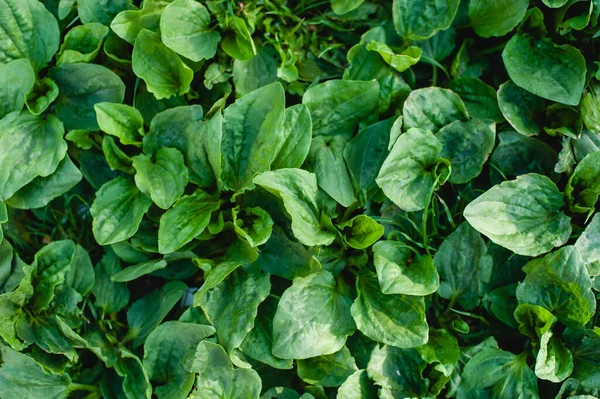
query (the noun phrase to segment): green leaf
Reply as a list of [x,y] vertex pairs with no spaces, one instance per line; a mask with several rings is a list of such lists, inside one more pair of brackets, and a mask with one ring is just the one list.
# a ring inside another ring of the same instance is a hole
[[468,14],[472,26],[478,35],[485,38],[503,36],[511,31],[523,20],[529,5],[529,0],[519,0],[515,1],[509,0],[503,0],[491,2],[483,0],[475,0],[470,2],[469,1]]
[[569,1],[567,0],[542,0],[545,5],[551,8],[557,8],[561,7],[567,3]]
[[428,397],[427,392],[428,380],[423,378],[422,375],[427,365],[426,363],[415,349],[400,349],[389,345],[375,346],[368,364],[367,371],[369,377],[376,385],[380,387],[379,394],[380,398],[417,398]]
[[429,256],[423,256],[413,253],[413,250],[404,243],[397,241],[383,241],[376,243],[373,247],[374,258],[373,261],[376,269],[381,291],[385,294],[400,294],[420,296],[428,295],[433,293],[437,290],[440,283],[438,273],[433,263],[433,259]]
[[268,274],[264,273],[254,266],[249,265],[240,267],[234,271],[224,280],[215,287],[205,291],[204,295],[199,298],[199,305],[203,310],[208,319],[215,328],[219,342],[229,354],[241,345],[244,339],[254,326],[254,321],[257,315],[258,307],[267,297],[271,288]]
[[405,39],[412,40],[426,39],[432,36],[438,32],[449,28],[458,10],[460,0],[427,0],[423,1],[411,0],[394,0],[393,5],[393,18],[395,27],[398,34]]
[[271,170],[286,168],[300,168],[308,155],[310,149],[312,136],[312,122],[309,110],[304,104],[298,104],[285,109],[283,122],[284,142],[276,157],[271,164]]
[[186,131],[188,138],[188,145],[186,159],[190,175],[190,180],[201,187],[211,188],[216,184],[220,185],[221,181],[222,168],[221,149],[223,128],[222,115],[219,113],[201,123],[198,131],[192,128],[193,124]]
[[196,387],[189,397],[192,399],[215,399],[215,392],[219,397],[237,399],[247,398],[258,399],[260,393],[262,388],[262,383],[258,374],[253,369],[233,369],[232,364],[223,348],[218,345],[205,340],[200,342],[197,348],[195,359],[192,367],[192,371],[198,373],[198,377],[196,381]]
[[357,249],[366,249],[372,245],[384,235],[384,227],[379,224],[367,215],[359,215],[337,226],[342,230],[342,232],[345,242],[351,247]]
[[181,55],[195,62],[215,57],[218,43],[221,38],[218,32],[211,31],[209,27],[210,23],[210,16],[209,12],[205,6],[198,2],[193,0],[175,0],[165,8],[160,21],[161,38],[165,45]]
[[442,297],[458,303],[464,308],[470,310],[479,304],[479,284],[491,266],[491,258],[486,256],[487,248],[479,233],[466,222],[461,225],[444,240],[434,258],[434,264],[440,274],[442,281],[438,293]]
[[592,329],[586,330],[584,335],[579,343],[571,349],[574,361],[574,370],[571,376],[585,386],[596,389],[600,389],[598,381],[600,374],[598,365],[600,364],[600,353],[599,349],[600,339],[600,332],[597,326]]
[[82,174],[73,163],[68,155],[58,164],[56,169],[51,175],[44,177],[38,177],[20,189],[6,201],[9,206],[20,209],[30,209],[39,208],[45,206],[54,199],[66,193],[82,180]]
[[119,376],[123,377],[122,388],[127,398],[141,398],[150,399],[152,395],[152,387],[150,383],[148,375],[140,359],[134,354],[123,348],[121,349],[119,358],[114,367],[116,372]]
[[133,181],[118,176],[117,178],[103,185],[96,194],[96,198],[92,204],[90,211],[93,218],[93,233],[96,240],[100,245],[108,245],[123,241],[133,236],[137,231],[143,216],[149,209],[152,201],[138,190]]
[[581,235],[580,235],[574,245],[577,248],[586,264],[587,271],[590,276],[595,276],[600,275],[600,214],[596,213]]
[[[184,153],[188,150],[190,138],[197,135],[197,129],[203,118],[203,110],[201,106],[197,105],[190,105],[186,106],[175,106],[158,113],[151,120],[149,133],[144,136],[143,141],[143,148],[145,153],[154,155],[159,148],[166,147],[174,147]],[[192,136],[191,132],[195,133]]]
[[570,218],[560,210],[564,204],[563,196],[554,183],[547,177],[539,174],[531,173],[495,186],[467,205],[463,213],[468,222],[477,230],[495,243],[511,250],[519,255],[536,256],[550,251],[554,247],[564,244],[568,239],[571,233]]
[[32,91],[28,93],[25,103],[30,112],[35,115],[41,115],[58,97],[59,93],[59,89],[56,83],[51,78],[44,78],[36,82]]
[[101,48],[103,39],[105,38],[109,31],[108,27],[99,23],[89,23],[72,28],[64,37],[59,54],[57,64],[66,63],[90,62],[94,60]]
[[129,8],[131,4],[129,0],[110,0],[106,1],[86,0],[77,0],[77,8],[79,17],[84,24],[93,23],[100,23],[108,26],[116,15],[120,12]]
[[285,102],[285,94],[282,85],[276,82],[256,90],[239,99],[225,110],[223,120],[223,133],[221,145],[222,159],[222,178],[225,189],[232,190],[240,193],[252,187],[252,180],[256,175],[269,170],[270,166],[282,145],[285,138],[281,129],[284,116]]
[[566,246],[543,257],[535,259],[527,263],[523,269],[526,274],[526,278],[517,289],[517,298],[520,303],[528,303],[540,306],[548,310],[567,326],[582,326],[586,324],[595,312],[596,306],[595,296],[591,289],[591,282],[586,270],[584,261],[575,246]]
[[375,388],[374,388],[369,380],[366,370],[359,370],[354,373],[346,379],[346,380],[338,389],[337,399],[374,399],[377,397]]
[[333,354],[298,360],[298,376],[307,383],[314,385],[319,385],[325,387],[335,387],[340,385],[357,370],[355,361],[348,349],[344,346],[341,350]]
[[129,326],[129,330],[127,337],[132,340],[133,348],[143,344],[147,337],[161,322],[178,302],[187,288],[186,284],[180,281],[172,281],[165,284],[160,290],[156,290],[141,298],[133,303],[127,312],[127,322]]
[[253,182],[282,199],[286,210],[292,219],[292,229],[297,239],[306,246],[323,245],[328,245],[332,243],[336,236],[334,232],[327,230],[327,226],[321,225],[321,210],[317,200],[318,189],[315,175],[300,169],[282,169],[275,171],[262,173],[254,178]]
[[141,192],[149,195],[157,206],[163,209],[168,209],[179,198],[183,195],[186,186],[188,182],[188,171],[185,165],[183,156],[176,148],[165,148],[157,150],[155,157],[141,154],[133,158],[133,167],[136,171],[135,179],[136,185]]
[[[169,321],[160,325],[150,333],[144,345],[144,353],[143,364],[148,373],[150,380],[161,385],[155,387],[155,392],[159,398],[184,399],[188,394],[192,387],[194,379],[191,370],[198,344],[205,338],[215,333],[215,329],[210,326],[173,321]],[[190,381],[189,385],[180,383],[183,381]]]
[[332,80],[312,87],[304,93],[302,103],[307,106],[310,112],[313,124],[313,136],[326,136],[339,135],[350,138],[359,122],[369,116],[377,106],[380,88],[378,82],[374,81]]
[[160,19],[165,8],[170,2],[169,0],[153,0],[151,1],[145,1],[141,10],[131,10],[127,9],[122,11],[106,24],[110,24],[111,29],[121,38],[133,45],[141,30],[146,29],[155,32],[159,32]]
[[363,4],[365,0],[331,0],[331,6],[333,10],[336,14],[341,15],[351,12],[359,7]]
[[496,122],[504,122],[504,117],[499,108],[497,94],[495,89],[477,78],[465,76],[453,80],[449,82],[448,87],[453,91],[458,94],[463,101],[468,112],[473,118],[486,119]]
[[159,34],[153,32],[146,29],[142,29],[136,38],[132,55],[132,67],[135,74],[146,82],[148,92],[153,93],[157,100],[174,96],[180,96],[190,91],[190,85],[193,78],[193,71],[179,58],[175,52],[163,44]]
[[145,262],[140,263],[136,265],[130,266],[116,273],[111,276],[111,280],[117,282],[127,282],[132,281],[140,277],[151,273],[157,270],[165,268],[167,266],[167,262],[163,259],[158,260],[152,260]]
[[441,157],[442,145],[433,134],[427,131],[413,128],[399,137],[383,164],[376,181],[388,198],[403,210],[410,212],[418,211],[425,208],[431,192],[435,190],[446,180],[449,173],[449,161]]
[[201,190],[197,190],[194,194],[189,195],[185,195],[179,198],[171,208],[161,216],[159,225],[158,238],[159,253],[166,254],[176,251],[202,233],[209,224],[212,212],[218,210],[221,202]]
[[234,229],[240,238],[244,239],[253,247],[257,247],[265,243],[271,235],[273,226],[273,221],[271,217],[266,211],[259,207],[248,207],[240,210],[238,206],[232,210],[232,213]]
[[110,168],[111,170],[124,172],[127,174],[134,174],[135,172],[132,166],[132,159],[120,147],[112,136],[105,135],[102,140],[102,150],[106,163]]
[[378,188],[375,180],[388,154],[388,144],[390,141],[390,132],[394,122],[393,117],[385,120],[378,122],[360,131],[353,139],[349,141],[344,150],[344,157],[350,173],[357,187],[359,193],[364,190],[368,193]]
[[258,49],[257,54],[250,58],[245,60],[235,59],[233,63],[233,81],[237,97],[243,96],[255,90],[274,82],[278,81],[277,72],[278,62],[277,53],[270,47],[266,46]]
[[371,41],[366,48],[370,51],[375,51],[383,58],[385,62],[398,72],[403,72],[419,62],[422,55],[422,51],[419,47],[411,46],[402,51],[401,53],[397,54],[387,44],[375,41]]
[[273,322],[273,346],[272,351],[274,355],[283,359],[303,359],[335,353],[343,347],[347,337],[355,331],[355,325],[350,313],[351,299],[343,294],[337,286],[333,276],[328,272],[323,270],[305,277],[299,277],[295,279],[293,285],[284,292],[279,303]]
[[405,129],[417,128],[435,133],[443,127],[455,121],[459,120],[466,121],[468,118],[468,113],[464,103],[457,94],[450,90],[434,87],[430,87],[413,91],[406,100],[403,107],[403,113]]
[[103,132],[112,136],[117,137],[122,144],[140,146],[144,132],[143,127],[143,120],[142,116],[138,110],[130,106],[123,104],[102,102],[94,105],[98,125]]
[[417,296],[394,294],[387,295],[382,292],[378,282],[374,275],[362,275],[357,278],[357,285],[358,296],[352,305],[351,312],[358,329],[366,336],[376,341],[399,348],[412,348],[427,343],[429,329],[425,317],[425,303],[422,297]]
[[600,174],[600,152],[594,152],[587,155],[578,163],[565,188],[565,194],[571,211],[579,213],[593,212],[600,193],[600,184],[599,180]]
[[64,283],[75,290],[83,296],[87,295],[93,288],[95,282],[93,265],[92,265],[91,260],[86,250],[79,245],[76,245],[71,264],[65,275]]
[[528,366],[526,353],[517,356],[509,352],[494,348],[484,348],[468,360],[462,375],[462,380],[458,390],[457,399],[465,399],[475,397],[484,397],[492,399],[513,398],[538,398],[538,387],[534,372]]
[[254,321],[254,326],[246,335],[240,346],[240,348],[244,354],[250,357],[277,369],[292,369],[292,360],[279,359],[272,354],[273,332],[273,318],[277,309],[278,301],[273,296],[269,296],[258,306],[258,313]]
[[64,129],[60,120],[51,114],[45,117],[30,115],[26,111],[22,113],[14,112],[0,120],[0,167],[5,173],[0,174],[0,200],[6,200],[39,176],[44,177],[51,175],[58,167],[61,160],[65,157],[67,145],[63,138]]
[[110,70],[100,65],[80,63],[66,63],[50,70],[49,76],[59,87],[60,93],[57,100],[56,109],[57,115],[64,124],[67,130],[80,129],[97,130],[98,127],[94,105],[103,102],[121,103],[124,97],[125,87],[120,78]]
[[330,137],[318,136],[313,138],[309,155],[309,161],[311,165],[313,173],[316,174],[318,186],[340,204],[345,207],[349,207],[354,201],[354,191],[348,170],[343,157],[343,152],[347,142],[344,137],[337,135]]
[[596,84],[590,84],[587,88],[587,90],[584,94],[580,106],[580,110],[581,117],[586,127],[593,133],[600,133],[600,113],[599,109],[600,105],[600,85]]
[[416,348],[421,356],[433,369],[428,377],[432,383],[428,390],[434,395],[439,395],[451,378],[457,367],[461,352],[457,339],[445,329],[431,329],[429,335],[429,341],[424,345]]
[[[509,75],[516,85],[540,97],[569,105],[576,105],[580,102],[585,82],[586,69],[585,60],[579,50],[569,45],[556,45],[548,38],[536,39],[524,34],[518,33],[509,40],[502,54],[503,60]],[[530,78],[535,75],[535,79]]]
[[513,127],[518,132],[526,136],[531,136],[539,134],[541,127],[541,117],[542,113],[545,108],[545,101],[541,98],[521,88],[511,81],[509,81],[499,86],[498,97],[499,108],[506,119]]
[[24,58],[28,59],[36,72],[44,68],[51,60],[58,49],[60,38],[59,26],[55,18],[39,0],[1,0],[0,9],[5,10],[0,17],[0,25],[2,29],[0,33],[0,65],[6,64],[14,60]]
[[0,396],[7,399],[36,398],[63,399],[67,397],[71,383],[71,379],[67,373],[50,374],[45,372],[41,366],[31,357],[13,350],[6,346],[0,344]]
[[244,19],[233,16],[229,21],[228,27],[230,31],[223,39],[221,42],[221,48],[226,54],[235,59],[242,60],[246,60],[251,58],[257,54],[256,47],[251,35],[251,33]]
[[105,313],[112,313],[120,311],[129,303],[130,295],[127,284],[115,282],[110,278],[121,271],[120,260],[111,249],[102,258],[100,262],[95,267],[95,280],[92,292],[95,298],[94,306],[102,309]]
[[4,65],[0,64],[0,119],[5,117],[9,113],[22,110],[28,93],[33,89],[35,81],[35,73],[29,61],[25,59],[17,59],[9,62]]
[[436,137],[443,147],[441,153],[441,157],[448,159],[452,167],[452,172],[449,178],[450,182],[456,184],[463,184],[468,182],[479,176],[495,145],[495,129],[490,128],[489,124],[479,119],[473,119],[467,122],[459,121],[455,121],[439,130]]

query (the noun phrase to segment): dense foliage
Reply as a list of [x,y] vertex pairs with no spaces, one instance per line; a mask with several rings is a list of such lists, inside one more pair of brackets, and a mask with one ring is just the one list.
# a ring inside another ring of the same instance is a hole
[[124,398],[131,399],[235,398],[293,399],[440,398],[472,399],[597,398],[600,392],[600,327],[597,310],[600,276],[600,213],[596,213],[600,187],[599,0],[143,0],[0,0],[0,399]]

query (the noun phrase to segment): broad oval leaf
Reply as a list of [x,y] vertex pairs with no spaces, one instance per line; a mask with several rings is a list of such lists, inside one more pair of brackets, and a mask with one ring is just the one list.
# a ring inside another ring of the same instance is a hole
[[579,213],[593,212],[600,193],[600,152],[596,151],[587,155],[578,163],[565,188],[565,194],[569,203],[570,210]]
[[93,218],[93,231],[96,241],[101,245],[108,245],[123,241],[133,236],[137,231],[143,216],[151,206],[152,200],[138,190],[134,182],[118,176],[117,178],[103,185],[96,194],[96,198],[91,206],[90,211]]
[[560,210],[564,204],[563,196],[554,183],[547,177],[539,174],[531,173],[495,186],[470,203],[464,210],[464,216],[474,228],[497,244],[509,249],[520,255],[535,256],[551,251],[553,247],[562,245],[567,241],[571,233],[570,218]]
[[468,14],[472,26],[477,34],[482,37],[487,38],[494,36],[496,37],[506,35],[520,23],[524,17],[529,5],[529,0],[500,0],[496,1],[478,0],[469,1]]
[[28,93],[33,89],[36,77],[33,69],[30,63],[27,59],[17,59],[9,62],[4,65],[0,64],[0,119],[12,112],[17,111],[21,111],[24,105]]
[[469,116],[465,105],[459,96],[451,90],[434,87],[430,87],[413,91],[406,100],[403,107],[403,122],[407,130],[411,128],[417,128],[435,133],[443,127],[457,120],[467,120]]
[[159,34],[153,32],[146,29],[142,29],[136,38],[132,55],[132,67],[135,74],[146,82],[148,91],[154,94],[157,99],[169,98],[173,96],[180,96],[186,93],[190,90],[190,85],[193,78],[193,72],[178,56],[175,52],[163,44]]
[[348,349],[344,346],[340,351],[332,354],[306,359],[298,360],[298,376],[307,383],[314,385],[319,385],[325,387],[334,387],[339,386],[357,370],[355,361]]
[[332,354],[340,350],[346,341],[347,336],[352,334],[356,328],[350,312],[351,299],[340,292],[333,277],[329,272],[323,270],[303,278],[295,278],[292,286],[285,291],[281,297],[273,322],[273,344],[272,351],[274,355],[283,359],[305,359],[317,356]]
[[313,173],[315,173],[319,187],[340,204],[345,207],[350,206],[354,201],[355,194],[347,167],[343,157],[343,153],[347,142],[342,136],[337,135],[332,137],[317,136],[312,141],[309,156],[309,160]]
[[525,90],[518,86],[511,80],[501,85],[497,93],[499,108],[506,119],[516,131],[526,136],[531,136],[539,134],[541,127],[541,122],[542,114],[545,108],[545,101],[541,98]]
[[505,66],[510,77],[517,85],[538,96],[546,99],[569,105],[577,105],[580,101],[585,83],[586,67],[585,60],[579,50],[569,45],[556,45],[548,38],[536,39],[524,34],[518,33],[509,40],[502,54]]
[[99,128],[105,133],[118,138],[121,143],[125,145],[133,145],[140,146],[142,138],[144,133],[142,116],[138,110],[128,105],[115,103],[102,102],[94,105],[94,108]]
[[374,347],[367,368],[368,377],[380,388],[379,393],[379,398],[420,398],[427,397],[428,380],[423,378],[423,374],[427,365],[416,349],[402,349],[387,345]]
[[408,40],[415,40],[426,39],[432,36],[438,32],[449,28],[458,10],[460,0],[393,0],[393,18],[396,30],[401,37]]

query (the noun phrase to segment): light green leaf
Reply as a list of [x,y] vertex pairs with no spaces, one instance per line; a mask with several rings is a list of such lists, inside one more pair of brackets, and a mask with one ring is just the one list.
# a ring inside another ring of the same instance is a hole
[[523,269],[526,274],[526,278],[517,289],[517,298],[520,303],[526,303],[538,305],[548,310],[567,326],[582,326],[586,324],[595,312],[596,306],[595,296],[591,289],[591,282],[586,270],[584,261],[575,246],[566,246],[543,257],[535,259],[527,263]]
[[121,143],[125,145],[131,145],[140,146],[144,133],[142,116],[138,110],[128,105],[114,103],[102,102],[94,105],[98,124],[101,130],[110,135],[118,138]]
[[193,72],[177,55],[174,51],[164,45],[161,40],[160,35],[151,31],[146,29],[142,29],[136,38],[132,55],[132,67],[135,74],[146,82],[147,88],[149,92],[154,94],[157,99],[169,98],[173,96],[180,96],[186,93],[190,90],[190,85],[193,78]]
[[226,54],[235,59],[242,60],[248,60],[257,54],[256,47],[251,35],[251,33],[244,19],[235,16],[229,19],[229,32],[223,39],[221,42],[221,48]]
[[80,63],[66,63],[50,70],[49,77],[58,85],[60,92],[57,102],[56,111],[57,115],[64,124],[67,130],[80,129],[97,130],[98,127],[94,105],[103,102],[121,103],[124,97],[125,86],[119,77],[110,70],[100,65]]
[[120,355],[114,366],[116,373],[123,378],[122,388],[127,398],[151,399],[152,393],[152,387],[150,383],[148,375],[140,359],[134,354],[123,348],[120,351]]
[[283,123],[283,130],[285,139],[281,148],[271,165],[271,170],[286,168],[300,168],[308,155],[310,148],[312,136],[312,122],[309,110],[304,104],[298,104],[285,109]]
[[567,3],[569,1],[567,0],[542,0],[545,5],[551,8],[557,8],[561,7]]
[[334,387],[339,386],[357,370],[355,361],[348,349],[344,346],[340,351],[332,354],[306,359],[298,360],[298,376],[307,383],[314,385],[319,385],[325,387]]
[[106,163],[110,168],[115,171],[119,170],[132,175],[136,173],[132,166],[132,159],[121,148],[113,137],[108,135],[105,135],[102,140],[102,149]]
[[443,127],[457,120],[467,121],[468,117],[468,113],[465,105],[458,95],[450,90],[436,87],[430,87],[413,91],[406,100],[403,107],[403,113],[405,129],[418,128],[435,133]]
[[347,378],[345,382],[339,387],[336,399],[374,399],[377,397],[375,388],[372,385],[368,377],[366,369],[357,371]]
[[63,399],[67,398],[71,383],[71,379],[67,373],[50,374],[45,372],[43,368],[31,357],[13,350],[6,346],[0,344],[0,396],[6,399],[41,398],[54,399]]
[[384,399],[407,398],[422,398],[427,397],[427,389],[429,381],[422,376],[427,364],[415,349],[401,349],[388,345],[376,346],[373,350],[368,364],[367,371],[369,377],[376,385],[380,387],[379,393],[379,397]]
[[[155,387],[155,392],[160,399],[185,399],[192,387],[194,379],[191,370],[197,346],[203,339],[215,333],[215,329],[210,326],[173,321],[169,321],[160,325],[150,333],[144,345],[144,355],[143,364],[148,373],[150,380],[161,385]],[[189,380],[189,385],[180,383]],[[171,394],[167,397],[165,393]]]
[[197,348],[195,359],[192,367],[192,371],[198,373],[196,383],[196,387],[189,397],[191,399],[215,399],[215,397],[237,399],[258,399],[262,388],[262,383],[258,374],[252,369],[233,369],[232,364],[225,350],[220,346],[205,340],[200,342]]
[[269,275],[259,270],[256,266],[250,265],[238,268],[219,284],[213,288],[205,291],[204,295],[199,298],[199,305],[203,310],[208,319],[215,328],[219,342],[229,354],[241,345],[244,339],[254,326],[254,321],[257,315],[258,307],[266,298],[269,294],[271,287]]
[[52,115],[42,117],[29,114],[26,111],[22,113],[14,112],[0,120],[0,170],[4,171],[0,176],[0,200],[6,200],[39,176],[43,177],[51,175],[57,168],[61,160],[65,157],[67,145],[63,138],[64,129],[60,120]]
[[585,83],[586,69],[585,60],[579,50],[569,45],[555,45],[550,38],[535,39],[530,36],[517,32],[506,45],[502,55],[505,66],[509,75],[516,85],[540,97],[568,105],[577,105],[580,101]]
[[100,23],[108,26],[116,15],[120,12],[131,7],[131,2],[128,0],[77,0],[77,8],[79,17],[84,24],[93,23]]
[[377,240],[383,236],[384,232],[384,227],[379,224],[367,215],[359,215],[339,225],[338,226],[342,232],[345,242],[351,247],[357,249],[365,249],[374,244]]
[[292,229],[297,239],[305,245],[310,246],[331,244],[336,236],[334,232],[327,230],[327,226],[321,225],[321,210],[317,200],[318,189],[315,175],[300,169],[281,169],[271,172],[266,172],[254,178],[253,182],[282,199],[286,210],[292,219]]
[[382,241],[377,243],[373,246],[374,262],[381,290],[385,294],[401,294],[421,296],[432,294],[437,290],[440,283],[438,273],[433,263],[433,259],[429,256],[422,256],[414,253],[412,249],[402,242],[396,241]]
[[256,55],[246,60],[235,59],[233,65],[233,81],[237,97],[243,96],[255,90],[274,82],[278,81],[277,70],[279,63],[277,54],[272,47],[265,46],[259,49]]
[[[295,279],[293,285],[284,292],[279,303],[273,322],[273,346],[272,351],[275,356],[285,359],[303,359],[335,353],[342,348],[348,335],[352,334],[356,328],[350,312],[351,299],[340,292],[333,277],[329,272],[323,270],[303,278],[299,277]],[[335,319],[335,323],[330,322]]]
[[560,210],[564,204],[563,196],[556,186],[547,176],[531,173],[495,186],[467,205],[463,213],[468,222],[477,230],[495,243],[511,250],[519,255],[536,256],[550,251],[553,247],[565,244],[571,233],[570,218]]
[[165,45],[181,55],[195,62],[215,57],[218,43],[221,38],[218,32],[211,31],[209,28],[210,22],[210,14],[206,7],[202,4],[194,0],[175,0],[165,8],[160,21],[161,38]]
[[457,301],[464,308],[470,310],[479,304],[479,283],[491,266],[491,258],[486,255],[487,249],[485,243],[477,231],[466,222],[461,225],[444,240],[434,258],[434,264],[440,274],[442,281],[438,292],[441,297],[449,299],[453,302]]
[[453,80],[449,82],[448,87],[453,91],[458,94],[463,101],[468,112],[473,118],[486,119],[496,122],[504,122],[504,117],[499,108],[497,94],[495,89],[477,78],[465,76]]
[[142,154],[133,158],[133,168],[136,170],[135,181],[138,188],[142,193],[150,195],[154,203],[159,207],[163,209],[168,209],[177,199],[183,195],[186,186],[188,182],[188,171],[185,165],[183,156],[177,149],[164,147],[159,149],[154,157]]
[[225,189],[232,190],[240,193],[252,187],[252,179],[257,175],[268,170],[282,145],[285,138],[282,129],[285,105],[285,93],[281,84],[276,82],[256,90],[244,96],[229,107],[225,109],[223,120],[223,133],[221,146],[222,158],[222,178]]
[[449,178],[450,182],[456,184],[463,184],[468,182],[479,176],[495,145],[495,129],[490,128],[488,123],[479,119],[473,119],[466,122],[460,121],[455,121],[439,130],[436,137],[443,147],[441,153],[441,157],[448,159],[452,167],[452,172]]
[[348,170],[343,157],[343,152],[347,142],[343,136],[336,135],[331,137],[321,136],[313,137],[309,155],[309,160],[313,172],[316,176],[319,187],[344,207],[349,207],[354,201],[354,191]]
[[580,110],[581,117],[586,127],[593,133],[600,133],[600,85],[596,84],[590,84],[583,96],[580,106]]
[[449,28],[458,10],[460,0],[393,0],[393,17],[396,30],[399,35],[405,39],[412,40],[426,39],[431,37],[439,31],[445,30]]
[[148,336],[161,322],[178,302],[187,288],[186,284],[180,281],[172,281],[167,283],[158,290],[151,292],[133,303],[127,312],[127,322],[130,329],[126,337],[132,340],[132,345],[135,347],[142,345]]
[[362,275],[357,278],[357,286],[358,296],[352,305],[351,312],[358,329],[366,336],[376,341],[399,348],[412,348],[427,343],[429,329],[425,317],[425,303],[423,297],[407,295],[392,294],[387,295],[382,292],[375,276]]
[[92,290],[95,281],[93,265],[92,265],[90,257],[85,249],[79,245],[76,245],[71,264],[65,275],[64,283],[78,292],[80,295],[85,296]]
[[509,352],[494,348],[484,348],[468,360],[463,372],[461,383],[458,388],[457,399],[465,399],[477,397],[484,397],[492,399],[525,398],[539,398],[537,381],[534,373],[528,366],[526,353],[517,356]]
[[326,136],[339,135],[350,138],[359,122],[369,116],[375,109],[378,103],[380,86],[377,81],[331,80],[312,87],[304,93],[302,101],[309,109],[313,124],[313,136]]
[[490,2],[485,0],[474,0],[469,2],[468,15],[472,26],[478,35],[485,38],[503,36],[510,32],[522,21],[529,6],[529,0],[502,0]]
[[372,41],[365,47],[370,51],[375,51],[383,58],[385,62],[398,72],[404,72],[412,66],[418,63],[422,55],[422,51],[419,47],[411,46],[407,48],[398,54],[394,52],[394,50],[384,43]]
[[28,93],[25,103],[30,112],[35,115],[40,115],[58,98],[59,92],[59,87],[51,78],[44,78],[37,81],[36,82],[32,91]]
[[197,135],[198,128],[203,118],[203,108],[199,105],[189,105],[185,106],[176,106],[160,112],[153,117],[150,123],[150,132],[144,136],[143,143],[144,152],[148,154],[154,155],[159,148],[166,147],[173,147],[184,153],[188,150],[190,138]]
[[155,32],[159,32],[159,25],[162,14],[166,6],[172,2],[169,0],[153,0],[151,1],[145,1],[141,10],[125,10],[116,15],[112,21],[109,20],[106,24],[110,24],[111,29],[121,38],[133,45],[141,30],[146,29]]
[[331,0],[331,6],[333,10],[336,14],[341,15],[348,13],[354,10],[363,4],[365,0]]
[[183,196],[176,201],[172,208],[162,215],[160,219],[158,234],[158,239],[159,253],[166,254],[176,251],[186,244],[190,242],[203,231],[208,226],[212,212],[218,210],[221,202],[201,190],[197,190],[194,194]]
[[574,245],[577,248],[586,264],[587,271],[590,276],[595,276],[600,275],[600,214],[596,213],[583,232],[579,237]]
[[68,155],[58,164],[55,171],[51,175],[44,177],[38,177],[20,189],[5,202],[13,208],[26,209],[30,209],[39,208],[45,206],[55,198],[67,192],[82,180],[82,174],[73,163]]
[[600,194],[600,152],[594,152],[587,155],[578,163],[565,188],[565,195],[569,204],[570,211],[578,213],[589,213],[594,212],[597,201]]
[[137,231],[143,216],[149,209],[153,201],[138,190],[134,182],[118,176],[117,178],[103,185],[96,194],[96,198],[92,204],[90,211],[93,218],[93,231],[96,241],[101,245],[108,245],[123,241],[133,236]]
[[17,59],[9,62],[4,65],[0,63],[0,119],[12,112],[22,110],[28,93],[33,89],[35,81],[35,73],[30,63],[27,59]]
[[221,113],[217,113],[211,118],[201,123],[198,130],[193,129],[194,124],[187,129],[188,145],[186,159],[191,181],[204,188],[211,188],[216,184],[220,184],[220,180],[222,172],[222,167],[221,150],[223,127],[223,118]]
[[89,23],[72,28],[64,37],[59,54],[57,64],[65,63],[90,62],[94,60],[101,48],[103,39],[105,38],[109,31],[108,27],[99,23]]
[[258,247],[265,243],[271,235],[273,226],[273,221],[270,215],[266,211],[259,207],[247,207],[243,209],[236,207],[232,211],[234,229],[240,238],[244,239],[253,247]]
[[130,266],[124,269],[119,272],[114,274],[110,277],[112,281],[119,282],[127,282],[132,281],[140,277],[151,273],[157,270],[165,268],[167,266],[167,262],[163,259],[158,260],[152,260],[145,262],[140,263],[136,265]]
[[35,71],[40,71],[49,63],[58,49],[60,38],[59,26],[55,18],[46,8],[43,3],[37,0],[0,0],[0,8],[3,12],[0,16],[0,24],[2,28],[0,32],[0,65],[6,64],[14,60],[24,58],[28,59]]
[[449,161],[441,157],[442,145],[433,134],[427,131],[413,128],[399,137],[383,164],[376,181],[387,197],[393,201],[397,206],[406,211],[411,212],[422,210],[427,206],[427,201],[430,194],[446,181],[449,173]]

